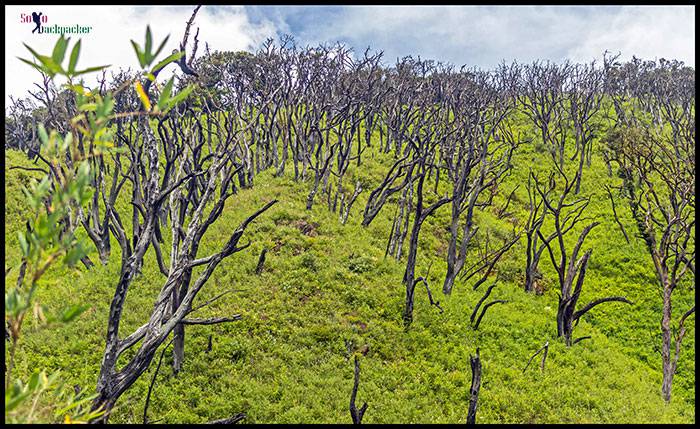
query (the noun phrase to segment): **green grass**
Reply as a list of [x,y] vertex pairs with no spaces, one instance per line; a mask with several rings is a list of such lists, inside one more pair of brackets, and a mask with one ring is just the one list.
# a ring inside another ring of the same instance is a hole
[[[345,226],[326,208],[324,195],[319,193],[312,211],[304,210],[309,184],[291,180],[291,167],[280,179],[265,171],[255,178],[255,186],[231,198],[220,220],[210,228],[200,247],[201,257],[218,249],[238,223],[274,197],[281,201],[250,225],[244,236],[252,241],[250,248],[223,261],[197,299],[200,303],[230,288],[237,289],[200,312],[199,317],[242,313],[243,321],[221,325],[187,327],[185,366],[178,377],[172,375],[168,353],[152,396],[149,417],[162,423],[197,423],[245,412],[249,423],[350,423],[349,398],[353,382],[353,358],[347,353],[346,341],[369,346],[369,353],[360,359],[362,371],[357,402],[369,404],[364,423],[459,423],[465,421],[470,381],[469,357],[479,346],[483,368],[477,423],[690,423],[695,421],[695,320],[691,318],[673,388],[673,402],[666,406],[661,397],[661,359],[658,353],[661,299],[652,265],[623,199],[617,202],[618,212],[633,242],[627,244],[614,221],[603,185],[620,179],[608,177],[602,160],[595,153],[591,168],[584,171],[581,195],[592,195],[589,214],[602,222],[589,236],[583,249],[594,248],[580,304],[605,295],[626,295],[635,305],[603,304],[586,315],[573,334],[593,337],[568,349],[556,336],[556,280],[547,255],[540,264],[548,289],[542,297],[523,293],[524,238],[503,258],[497,269],[502,278],[490,297],[510,301],[490,308],[477,332],[469,326],[469,314],[491,280],[476,291],[458,281],[450,298],[441,294],[450,207],[441,208],[422,228],[416,275],[424,275],[433,260],[428,282],[444,310],[443,315],[430,305],[424,288],[417,289],[414,322],[409,331],[404,331],[401,316],[405,290],[401,282],[405,262],[383,257],[394,207],[388,205],[366,229],[359,224],[369,190],[360,195]],[[17,374],[24,377],[36,368],[60,370],[67,381],[94,390],[104,345],[108,308],[119,273],[120,252],[115,240],[110,263],[90,271],[55,268],[46,275],[37,299],[53,309],[72,303],[87,303],[92,307],[75,322],[58,328],[35,329],[29,319],[17,358]],[[151,248],[146,258],[143,273],[130,288],[122,324],[121,337],[144,322],[163,283]],[[6,169],[6,267],[18,266],[17,233],[28,210],[20,187],[38,173]],[[528,145],[515,154],[513,170],[495,201],[498,207],[517,184],[521,184],[509,211],[524,222],[528,166],[537,166],[546,173],[546,155]],[[110,422],[141,422],[145,397],[155,364],[120,400]],[[350,186],[358,179],[373,189],[390,166],[391,156],[377,154],[375,145],[363,155],[362,171],[353,167],[344,182]],[[521,373],[529,357],[549,339],[550,347],[544,375],[535,364]],[[478,215],[482,228],[509,232],[513,227],[487,211]],[[674,293],[675,316],[694,302],[694,295],[685,288]],[[22,153],[6,151],[5,165],[30,165]],[[270,248],[262,275],[253,274],[262,246]],[[309,235],[302,234],[300,226],[306,223],[316,226]],[[205,353],[208,336],[213,335],[213,351]],[[12,283],[18,274],[13,270],[6,280]],[[568,239],[576,240],[580,227]]]

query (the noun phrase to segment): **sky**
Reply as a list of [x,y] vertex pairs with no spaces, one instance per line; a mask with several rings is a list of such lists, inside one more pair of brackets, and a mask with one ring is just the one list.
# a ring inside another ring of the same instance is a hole
[[[361,54],[367,47],[384,52],[383,62],[389,64],[406,55],[489,69],[504,61],[526,63],[538,59],[559,62],[567,59],[576,62],[600,61],[606,50],[621,54],[623,60],[636,56],[645,59],[677,59],[695,67],[695,6],[347,6],[204,6],[199,11],[194,24],[199,27],[200,55],[206,42],[212,50],[255,50],[267,39],[289,34],[302,46],[341,41]],[[71,44],[81,37],[82,47],[78,68],[112,64],[111,70],[139,66],[129,40],[133,39],[143,46],[146,25],[150,24],[156,44],[170,33],[170,38],[164,50],[167,55],[178,46],[193,8],[188,6],[5,6],[5,100],[7,105],[10,96],[24,96],[40,78],[40,73],[16,58],[31,58],[23,42],[43,54],[50,54],[57,36],[31,33],[34,24],[21,22],[21,15],[41,11],[48,24],[92,26],[90,34],[72,36]]]

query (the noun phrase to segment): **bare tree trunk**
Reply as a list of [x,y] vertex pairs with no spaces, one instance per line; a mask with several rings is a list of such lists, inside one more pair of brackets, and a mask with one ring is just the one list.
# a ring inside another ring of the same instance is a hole
[[360,375],[360,367],[357,355],[354,358],[354,383],[353,388],[351,393],[350,404],[349,408],[353,424],[361,424],[363,416],[367,409],[368,405],[365,401],[359,410],[356,406],[356,397],[359,385]]
[[404,276],[404,281],[406,285],[406,289],[405,306],[403,315],[404,325],[408,326],[412,323],[413,317],[415,282],[415,267],[417,254],[418,242],[420,227],[420,209],[414,215],[414,220],[410,238],[406,269]]
[[477,348],[475,357],[470,356],[470,361],[472,373],[472,378],[470,390],[470,397],[469,401],[468,414],[466,422],[468,424],[475,424],[479,391],[481,383],[481,376],[482,368],[479,353],[479,349]]
[[662,395],[664,400],[668,403],[671,399],[671,393],[672,385],[675,369],[672,364],[671,359],[671,343],[672,339],[671,322],[672,309],[671,304],[671,296],[672,290],[668,285],[668,279],[663,279],[664,288],[663,293],[663,309],[661,325],[662,337],[662,369],[663,373],[662,388]]
[[452,217],[450,227],[450,238],[448,246],[447,259],[447,270],[445,280],[443,286],[443,292],[446,296],[450,294],[459,270],[455,266],[457,262],[457,242],[459,223],[459,204],[454,202],[452,203]]

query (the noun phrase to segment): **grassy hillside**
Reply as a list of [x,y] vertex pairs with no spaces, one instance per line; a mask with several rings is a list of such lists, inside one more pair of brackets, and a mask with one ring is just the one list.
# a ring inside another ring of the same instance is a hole
[[[691,318],[674,384],[672,404],[666,406],[661,397],[660,317],[661,299],[653,267],[624,200],[617,201],[618,211],[632,241],[628,245],[614,221],[604,184],[617,184],[619,178],[609,177],[602,161],[596,152],[591,167],[584,171],[581,195],[592,195],[587,214],[602,223],[591,232],[583,249],[594,249],[580,303],[608,295],[626,295],[635,305],[603,304],[586,315],[574,332],[576,337],[589,335],[593,338],[568,348],[556,336],[556,280],[548,256],[541,259],[546,291],[540,296],[523,293],[525,249],[524,238],[500,261],[493,279],[472,292],[473,279],[466,283],[458,281],[450,298],[440,293],[444,276],[449,206],[439,209],[422,228],[416,275],[425,275],[430,265],[429,284],[445,313],[430,305],[424,288],[417,289],[414,323],[406,333],[402,321],[404,262],[383,257],[394,208],[390,203],[367,229],[359,226],[368,191],[361,193],[345,226],[325,207],[320,193],[312,211],[304,210],[309,184],[263,172],[255,178],[255,186],[230,199],[221,219],[211,227],[199,249],[204,256],[219,248],[237,224],[273,197],[281,201],[252,224],[244,236],[253,242],[247,250],[224,261],[196,300],[201,303],[228,289],[236,289],[196,315],[202,317],[242,313],[242,321],[223,325],[187,327],[185,367],[179,376],[173,377],[168,353],[154,389],[148,418],[165,423],[196,423],[246,412],[246,423],[350,423],[348,404],[353,382],[353,362],[347,344],[370,347],[360,361],[362,369],[358,400],[369,404],[364,423],[461,423],[466,417],[470,378],[469,357],[479,346],[483,371],[477,423],[638,423],[695,421],[695,319]],[[113,239],[113,254],[109,264],[87,271],[56,268],[45,276],[38,300],[52,308],[85,301],[92,307],[77,321],[56,329],[34,329],[29,322],[17,360],[17,376],[24,377],[37,367],[62,371],[64,378],[84,388],[94,389],[104,346],[107,313],[119,272],[119,247]],[[142,273],[130,289],[121,330],[126,334],[144,322],[164,281],[150,249]],[[19,255],[16,235],[27,212],[21,189],[36,172],[5,170],[6,267],[18,266]],[[530,166],[547,173],[546,155],[531,144],[522,146],[513,158],[514,167],[494,205],[500,207],[511,190],[520,184],[509,210],[520,223],[527,217],[525,184]],[[110,422],[141,422],[145,397],[158,356],[146,375],[121,398]],[[391,162],[391,155],[378,155],[375,145],[363,155],[363,168],[350,170],[346,184],[358,179],[371,189],[378,184]],[[499,281],[491,296],[509,302],[489,309],[477,332],[468,325],[471,310],[498,273]],[[494,234],[511,232],[513,225],[497,220],[490,207],[478,215],[482,230],[489,228]],[[544,374],[534,365],[522,372],[528,358],[548,340],[551,344]],[[675,315],[693,302],[693,294],[679,289],[674,296]],[[5,165],[30,165],[23,153],[6,151]],[[253,273],[262,247],[270,248],[262,275]],[[13,269],[6,281],[13,282],[17,275]],[[207,352],[208,336],[212,335],[212,350]],[[120,201],[126,214],[129,202]]]

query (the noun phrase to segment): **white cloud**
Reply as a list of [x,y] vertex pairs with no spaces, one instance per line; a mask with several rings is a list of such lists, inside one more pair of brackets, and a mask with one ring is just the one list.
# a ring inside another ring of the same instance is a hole
[[[385,51],[384,62],[391,64],[399,57],[411,55],[487,68],[497,65],[501,60],[527,62],[537,59],[585,61],[600,59],[605,50],[622,53],[623,60],[635,55],[647,59],[661,58],[678,59],[695,66],[694,6],[621,7],[605,6],[554,7],[550,6],[429,6],[269,7],[203,6],[194,23],[200,27],[200,54],[206,41],[212,50],[254,50],[268,37],[290,32],[301,45],[343,41],[360,53],[368,46]],[[32,24],[20,23],[20,14],[41,11],[50,19],[49,23],[91,25],[94,31],[84,36],[80,67],[114,63],[114,68],[139,66],[128,39],[143,43],[146,25],[150,24],[156,40],[172,35],[164,52],[169,53],[178,46],[186,22],[193,9],[189,6],[131,7],[123,6],[6,6],[5,46],[6,94],[24,95],[39,78],[39,73],[17,60],[16,56],[29,57],[22,41],[44,53],[50,51],[56,39],[52,36],[31,34]]]
[[369,44],[375,49],[385,51],[385,61],[392,62],[398,57],[419,54],[423,57],[449,61],[457,65],[467,64],[487,68],[497,65],[501,60],[527,62],[537,59],[587,61],[593,58],[600,59],[605,50],[620,51],[627,60],[633,55],[650,59],[660,57],[683,60],[694,67],[694,7],[627,7],[593,6],[557,7],[547,6],[399,6],[359,7],[346,7],[333,16],[333,20],[323,25],[311,25],[310,18],[300,33],[304,42],[314,43],[341,40],[361,50]]
[[[116,70],[120,67],[137,69],[139,65],[129,40],[133,39],[143,47],[146,26],[150,24],[154,37],[154,43],[160,43],[166,35],[171,34],[163,53],[169,54],[177,47],[182,39],[186,22],[192,13],[193,7],[126,6],[5,6],[5,36],[6,104],[9,95],[24,96],[27,90],[33,88],[33,83],[40,80],[40,73],[20,61],[15,57],[32,58],[22,43],[26,43],[40,53],[50,53],[58,36],[32,34],[33,24],[20,22],[20,13],[30,14],[34,11],[41,11],[49,20],[47,25],[92,25],[92,31],[84,36],[72,35],[71,43],[82,37],[82,48],[78,68],[108,64],[112,64],[111,70]],[[205,41],[212,50],[242,50],[255,49],[265,38],[276,35],[271,23],[266,20],[256,25],[250,22],[243,7],[221,7],[203,6],[198,13],[190,37],[191,44],[197,25],[200,29],[198,53],[203,53]]]
[[606,49],[615,52],[621,52],[622,60],[629,60],[633,55],[646,59],[654,59],[661,58],[682,60],[687,64],[694,67],[695,63],[695,15],[694,7],[670,7],[649,6],[623,8],[620,13],[608,20],[597,22],[592,22],[586,39],[570,50],[569,55],[573,60],[584,61],[594,58],[599,58]]

